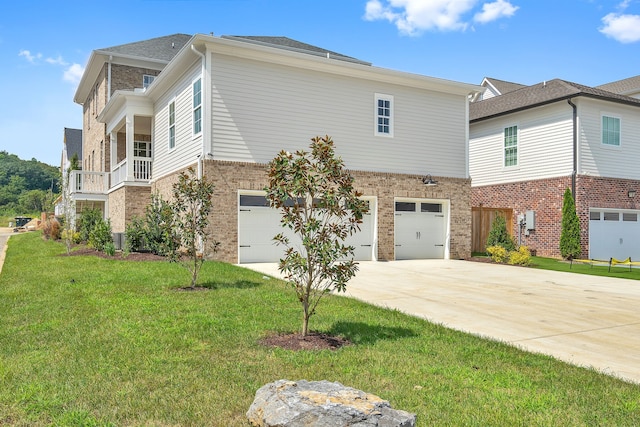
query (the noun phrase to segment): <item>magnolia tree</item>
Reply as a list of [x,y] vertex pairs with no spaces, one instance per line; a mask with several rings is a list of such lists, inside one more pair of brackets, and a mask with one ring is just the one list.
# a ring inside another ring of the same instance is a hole
[[355,190],[353,177],[345,170],[343,161],[335,155],[333,141],[329,136],[312,138],[310,152],[298,151],[294,154],[282,151],[269,163],[269,186],[266,191],[271,206],[280,210],[282,214],[281,223],[298,237],[302,244],[296,245],[282,232],[273,238],[277,243],[286,247],[285,253],[279,264],[279,269],[293,286],[303,309],[302,336],[308,335],[309,320],[323,296],[332,290],[345,292],[348,281],[354,276],[358,268],[353,258],[354,248],[343,243],[347,237],[359,231],[363,215],[368,211],[368,204],[359,198],[362,194]]
[[[209,235],[208,229],[209,223],[208,216],[212,208],[212,199],[214,188],[213,184],[207,181],[205,177],[196,178],[193,169],[189,168],[187,172],[180,173],[177,181],[173,186],[173,201],[170,205],[174,215],[172,227],[172,231],[177,241],[178,250],[172,250],[170,256],[171,260],[179,262],[191,273],[191,288],[195,287],[200,270],[205,259]],[[213,242],[211,246],[214,252],[218,249],[218,242]]]

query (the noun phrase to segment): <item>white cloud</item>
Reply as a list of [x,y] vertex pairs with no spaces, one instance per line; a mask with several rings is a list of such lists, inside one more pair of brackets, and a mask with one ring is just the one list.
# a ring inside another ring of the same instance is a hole
[[46,62],[53,65],[60,65],[64,66],[68,65],[63,59],[60,55],[56,58],[50,58],[50,57],[45,59]]
[[79,83],[84,72],[84,68],[79,64],[75,63],[70,66],[64,71],[63,79],[75,85]]
[[482,8],[482,12],[477,13],[474,17],[474,21],[484,24],[498,19],[504,17],[512,17],[519,8],[520,7],[512,5],[510,2],[503,0],[498,0],[492,3],[485,3]]
[[44,57],[41,53],[33,54],[28,50],[21,50],[18,55],[25,58],[30,64],[37,64],[46,63],[55,66],[65,67],[62,78],[63,80],[76,85],[78,84],[84,71],[83,67],[77,63],[70,64],[64,60],[62,56],[58,55],[57,57]]
[[39,53],[33,56],[29,50],[21,50],[18,55],[24,57],[28,62],[33,63],[34,63],[42,57],[42,54]]
[[609,37],[622,43],[631,43],[640,41],[640,15],[621,14],[615,13],[610,13],[601,19],[604,25],[599,31]]
[[[394,24],[402,34],[417,35],[426,30],[445,31],[464,31],[470,26],[464,15],[472,11],[479,0],[370,0],[366,3],[364,19],[371,21],[378,20],[386,20]],[[508,0],[496,0],[495,2],[483,4],[483,11],[476,15],[483,23],[507,16],[512,16],[518,8],[514,6]]]

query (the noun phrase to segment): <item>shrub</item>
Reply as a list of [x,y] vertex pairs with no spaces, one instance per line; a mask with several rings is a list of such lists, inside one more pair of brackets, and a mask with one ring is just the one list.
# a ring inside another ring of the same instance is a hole
[[531,254],[529,250],[526,246],[519,246],[518,250],[510,252],[508,259],[508,264],[513,265],[517,265],[526,266],[530,265],[531,261]]
[[[111,227],[110,220],[106,220],[100,219],[89,233],[89,237],[88,244],[94,248],[99,251],[104,251],[108,244],[113,245],[113,240]],[[114,249],[115,252],[115,246]]]
[[512,251],[516,249],[516,245],[513,239],[507,230],[506,220],[503,215],[499,215],[495,217],[492,223],[491,229],[486,241],[487,250],[488,252],[488,247],[495,246],[499,246],[503,247],[507,251]]
[[560,253],[563,258],[568,259],[579,258],[581,254],[580,227],[580,222],[576,210],[573,195],[568,187],[564,193],[562,215],[561,234],[559,244]]
[[488,246],[486,249],[490,256],[493,261],[499,263],[504,263],[509,257],[509,253],[503,246],[495,245],[493,246]]
[[115,245],[112,240],[111,242],[108,242],[104,245],[103,250],[104,253],[110,256],[114,256],[115,254],[116,248],[115,250]]
[[83,211],[78,223],[77,229],[80,234],[81,241],[85,242],[89,242],[90,234],[97,224],[101,221],[103,221],[103,215],[101,211],[97,209],[87,209]]
[[145,245],[146,224],[144,220],[135,216],[126,226],[125,231],[125,252],[137,252],[143,249]]
[[80,237],[80,233],[69,229],[63,229],[61,233],[61,239],[68,240],[72,243],[73,243],[77,244],[81,242]]
[[152,194],[151,204],[146,207],[144,231],[144,239],[147,249],[153,253],[159,255],[166,256],[175,252],[179,246],[179,242],[174,229],[174,214],[170,203],[162,199],[158,193]]

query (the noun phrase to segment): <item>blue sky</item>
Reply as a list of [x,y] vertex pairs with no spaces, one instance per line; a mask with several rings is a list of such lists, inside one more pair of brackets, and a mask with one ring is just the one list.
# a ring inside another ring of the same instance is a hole
[[79,78],[92,50],[175,33],[196,34],[285,36],[370,62],[377,66],[479,85],[484,76],[525,84],[532,84],[556,78],[594,86],[640,74],[640,0],[238,0],[139,0],[115,1],[38,0],[29,2],[7,2],[0,17],[0,137],[0,148],[25,159],[35,159],[59,166],[64,127],[82,128],[82,109],[72,101]]

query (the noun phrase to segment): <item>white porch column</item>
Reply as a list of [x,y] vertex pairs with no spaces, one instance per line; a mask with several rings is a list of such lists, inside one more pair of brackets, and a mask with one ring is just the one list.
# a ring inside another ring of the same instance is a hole
[[110,170],[106,172],[112,172],[115,168],[118,163],[117,156],[117,132],[111,132],[109,133],[110,139]]
[[127,167],[126,174],[126,181],[135,181],[134,170],[134,116],[128,113],[126,116],[126,157],[127,161],[126,166]]

